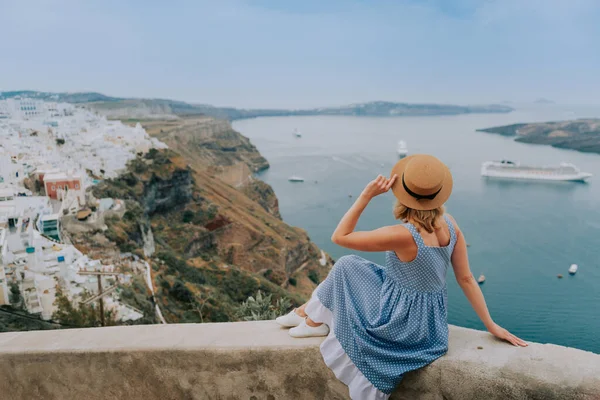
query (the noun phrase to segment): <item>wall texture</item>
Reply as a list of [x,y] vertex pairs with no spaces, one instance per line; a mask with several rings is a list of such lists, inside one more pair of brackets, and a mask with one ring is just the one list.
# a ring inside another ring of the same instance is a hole
[[[0,396],[1,400],[26,399],[125,399],[129,400],[200,399],[347,399],[347,390],[323,364],[318,348],[321,339],[292,339],[272,321],[220,324],[135,326],[0,334]],[[408,374],[391,399],[462,400],[481,399],[600,400],[600,355],[554,345],[531,344],[528,348],[516,348],[498,341],[487,333],[451,326],[450,347],[447,355],[422,370]]]

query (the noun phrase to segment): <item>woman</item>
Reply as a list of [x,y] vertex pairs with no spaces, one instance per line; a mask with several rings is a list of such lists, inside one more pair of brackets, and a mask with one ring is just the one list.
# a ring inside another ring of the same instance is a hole
[[[386,251],[386,266],[380,266],[357,256],[345,256],[340,258],[325,281],[321,283],[308,303],[277,319],[280,325],[291,328],[289,334],[293,337],[328,336],[320,347],[325,362],[342,382],[348,385],[351,399],[387,399],[406,372],[423,367],[446,353],[448,344],[446,273],[448,266],[452,265],[457,281],[477,314],[490,333],[517,346],[527,346],[526,343],[493,322],[480,289],[469,268],[465,238],[454,220],[444,213],[443,205],[450,196],[453,182],[449,169],[435,157],[427,155],[414,155],[403,159],[394,166],[390,180],[380,176],[368,184],[358,199],[341,220],[332,237],[336,244],[358,251]],[[357,221],[371,199],[390,190],[398,199],[393,213],[403,224],[388,226],[367,232],[354,232]]]

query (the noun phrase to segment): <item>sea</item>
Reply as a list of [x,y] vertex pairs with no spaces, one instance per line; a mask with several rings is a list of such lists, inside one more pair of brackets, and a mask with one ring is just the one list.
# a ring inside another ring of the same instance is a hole
[[[471,270],[476,277],[483,273],[487,279],[481,286],[493,320],[525,340],[563,345],[600,353],[600,155],[516,142],[511,138],[476,131],[477,129],[516,123],[564,120],[600,116],[600,107],[545,105],[528,105],[506,114],[473,114],[450,116],[380,117],[323,116],[261,118],[235,121],[233,127],[249,138],[272,165],[258,177],[273,186],[278,198],[282,218],[289,224],[305,229],[315,243],[335,259],[352,251],[331,243],[330,237],[341,218],[368,182],[380,174],[388,175],[398,158],[396,148],[398,140],[406,140],[410,154],[425,153],[435,155],[448,165],[454,177],[454,189],[446,208],[457,221],[467,240]],[[588,183],[499,181],[483,178],[480,174],[482,161],[506,159],[539,166],[569,162],[594,175]],[[448,276],[449,323],[465,327],[485,330],[458,285],[450,268]],[[391,192],[374,199],[360,218],[357,229],[368,230],[397,223],[392,214],[394,198]],[[358,253],[376,263],[384,263],[384,253]],[[292,183],[287,180],[292,174],[305,178],[304,183]],[[574,276],[569,275],[568,268],[574,262],[580,268]],[[301,138],[293,137],[294,128],[302,134]]]

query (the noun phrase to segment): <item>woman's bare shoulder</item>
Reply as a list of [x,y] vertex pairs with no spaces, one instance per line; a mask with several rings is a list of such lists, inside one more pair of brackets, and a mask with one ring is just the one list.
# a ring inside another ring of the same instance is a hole
[[453,216],[447,213],[444,215],[447,215],[454,227],[457,232],[460,232],[460,229],[456,221]]
[[401,223],[399,224],[398,224],[386,227],[392,235],[393,234],[398,240],[403,241],[411,241],[413,237],[411,232],[407,226],[406,225],[406,224]]

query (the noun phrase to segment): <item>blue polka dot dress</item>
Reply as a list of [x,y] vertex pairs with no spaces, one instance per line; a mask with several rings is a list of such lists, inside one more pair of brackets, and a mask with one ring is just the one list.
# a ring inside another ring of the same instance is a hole
[[425,366],[446,353],[448,342],[446,275],[456,241],[456,232],[448,217],[444,216],[450,232],[450,243],[444,247],[428,247],[417,230],[411,223],[403,224],[411,233],[418,247],[418,254],[412,262],[401,262],[393,251],[387,252],[385,266],[381,266],[357,256],[344,256],[337,261],[327,278],[316,289],[306,308],[306,312],[312,320],[330,325],[330,333],[320,347],[325,362],[349,388],[351,399],[386,400],[406,372]]

